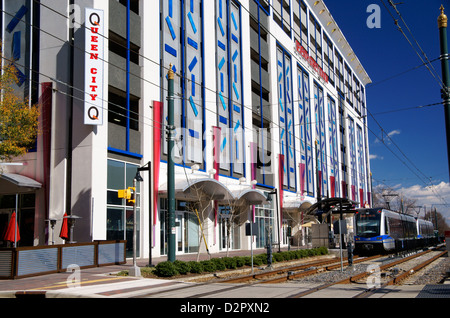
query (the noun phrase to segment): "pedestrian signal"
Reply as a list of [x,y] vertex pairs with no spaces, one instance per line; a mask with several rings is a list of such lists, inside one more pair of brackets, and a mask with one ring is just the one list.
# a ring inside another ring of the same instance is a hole
[[118,190],[118,198],[126,199],[128,202],[129,203],[135,203],[135,199],[133,194],[135,194],[135,188],[133,187],[129,187],[128,189],[120,190]]

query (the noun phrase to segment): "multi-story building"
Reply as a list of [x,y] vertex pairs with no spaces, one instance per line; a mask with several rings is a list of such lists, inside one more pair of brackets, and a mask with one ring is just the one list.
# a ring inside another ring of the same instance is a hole
[[[22,75],[17,90],[41,107],[40,132],[35,149],[3,168],[0,208],[0,230],[5,226],[13,210],[17,193],[22,245],[42,245],[62,242],[59,235],[64,214],[78,216],[73,235],[75,241],[127,239],[132,251],[133,206],[118,197],[118,191],[132,186],[139,167],[143,182],[137,182],[137,249],[139,257],[167,255],[167,231],[176,232],[177,253],[195,253],[205,248],[205,242],[211,252],[235,249],[263,248],[269,240],[285,247],[288,243],[288,228],[292,229],[293,244],[303,244],[304,224],[308,221],[303,212],[320,198],[340,197],[370,205],[371,191],[365,86],[371,82],[369,77],[322,0],[145,0],[68,0],[64,1],[36,0],[2,0],[2,30],[4,63],[14,63]],[[167,229],[167,74],[170,66],[175,74],[175,170],[176,228]],[[254,239],[246,235],[246,224],[256,222]],[[58,220],[53,228],[50,219]]]

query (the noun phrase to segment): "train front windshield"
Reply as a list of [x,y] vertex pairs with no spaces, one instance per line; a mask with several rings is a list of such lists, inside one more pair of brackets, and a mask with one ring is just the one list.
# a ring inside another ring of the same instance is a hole
[[372,211],[366,210],[368,211],[363,211],[356,214],[356,236],[367,237],[367,238],[371,237],[380,236],[380,226],[381,214],[376,211]]

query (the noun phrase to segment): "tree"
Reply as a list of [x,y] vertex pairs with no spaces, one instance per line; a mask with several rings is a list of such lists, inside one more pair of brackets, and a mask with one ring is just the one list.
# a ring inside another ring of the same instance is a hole
[[409,198],[400,193],[392,188],[388,186],[379,185],[374,188],[374,202],[373,207],[380,207],[388,209],[402,213],[408,214],[416,216],[415,208],[417,200]]
[[[17,69],[12,65],[8,64],[7,66],[3,67],[0,76],[0,89],[1,93],[0,104],[0,161],[10,161],[15,157],[23,156],[33,145],[36,139],[38,132],[38,123],[39,111],[36,105],[29,106],[29,100],[19,96],[15,90],[14,86],[18,82]],[[4,63],[9,63],[5,59]]]
[[433,222],[433,225],[436,225],[437,222],[438,231],[440,236],[444,236],[445,232],[450,230],[450,226],[446,223],[445,217],[438,211],[436,211],[436,207],[430,211],[427,211],[425,214],[424,219]]

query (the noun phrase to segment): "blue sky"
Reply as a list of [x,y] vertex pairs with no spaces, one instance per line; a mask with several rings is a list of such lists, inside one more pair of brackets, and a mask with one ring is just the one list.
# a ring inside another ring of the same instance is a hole
[[[369,115],[369,136],[373,185],[384,184],[394,188],[408,197],[417,200],[417,205],[425,205],[428,211],[433,203],[446,217],[450,225],[450,196],[449,175],[445,129],[444,112],[442,104],[419,108],[418,107],[442,102],[440,93],[441,63],[436,59],[440,56],[439,35],[437,20],[441,3],[446,7],[446,14],[450,17],[450,0],[396,0],[397,8],[412,33],[407,28],[387,0],[327,0],[325,3],[372,80],[373,84],[367,86],[367,108],[374,118]],[[381,28],[369,28],[366,21],[372,12],[367,13],[367,7],[372,4],[380,6]],[[418,54],[424,58],[416,43],[416,40],[430,61],[436,73],[439,77],[437,81],[423,63]],[[413,47],[395,25],[393,17],[398,21]],[[385,136],[390,135],[391,140]]]

